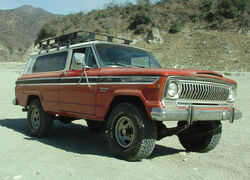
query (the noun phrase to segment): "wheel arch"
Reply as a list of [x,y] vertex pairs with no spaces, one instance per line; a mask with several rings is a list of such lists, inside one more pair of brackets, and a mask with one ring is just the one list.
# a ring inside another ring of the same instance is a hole
[[114,97],[111,103],[105,116],[105,120],[106,122],[111,112],[116,105],[123,103],[130,103],[137,104],[142,107],[145,111],[149,116],[149,114],[146,107],[145,106],[144,101],[140,98],[142,97],[137,96],[125,95],[118,95]]
[[38,95],[30,95],[27,97],[26,106],[27,107],[28,107],[30,103],[33,99],[36,99],[40,101],[41,103],[40,98]]

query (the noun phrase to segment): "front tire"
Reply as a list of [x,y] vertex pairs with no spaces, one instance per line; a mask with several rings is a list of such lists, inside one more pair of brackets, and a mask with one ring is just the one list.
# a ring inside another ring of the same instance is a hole
[[48,136],[52,132],[53,126],[53,120],[51,116],[43,110],[42,106],[39,100],[35,99],[30,102],[30,103],[27,114],[27,121],[28,129],[31,135],[38,137],[44,137]]
[[107,131],[108,139],[108,143],[110,148],[116,156],[126,160],[133,161],[139,160],[148,157],[152,152],[155,146],[156,132],[156,126],[155,122],[150,119],[144,109],[140,106],[139,108],[132,104],[128,103],[121,103],[114,108],[111,113],[108,120],[108,127]]
[[222,130],[222,126],[220,121],[203,121],[205,122],[199,121],[201,122],[196,122],[187,129],[178,135],[179,140],[182,145],[187,151],[200,152],[207,152],[215,148],[219,142],[221,137]]

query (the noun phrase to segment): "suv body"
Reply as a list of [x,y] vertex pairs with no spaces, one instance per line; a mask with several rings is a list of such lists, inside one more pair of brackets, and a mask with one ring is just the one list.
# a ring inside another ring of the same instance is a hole
[[[28,126],[31,134],[40,137],[47,136],[51,131],[53,124],[53,120],[58,119],[65,123],[78,119],[85,119],[90,129],[97,132],[102,132],[107,130],[108,142],[111,149],[117,156],[127,160],[138,160],[147,157],[153,151],[155,140],[168,136],[177,135],[181,143],[187,150],[205,152],[214,148],[219,140],[221,132],[221,120],[227,120],[231,122],[241,117],[241,112],[233,108],[237,85],[235,81],[225,78],[221,74],[211,71],[167,69],[161,67],[150,53],[142,49],[124,45],[101,41],[90,41],[41,51],[31,54],[23,74],[17,79],[16,83],[14,104],[24,106],[23,110],[28,112]],[[176,128],[167,128],[161,123],[164,121],[179,121]]]

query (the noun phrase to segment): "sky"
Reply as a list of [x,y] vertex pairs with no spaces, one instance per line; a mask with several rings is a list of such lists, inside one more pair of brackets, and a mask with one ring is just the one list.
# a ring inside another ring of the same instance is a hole
[[[0,10],[11,9],[13,9],[19,7],[23,5],[31,5],[35,7],[39,7],[45,10],[53,13],[58,14],[66,15],[72,13],[77,13],[81,11],[85,11],[86,12],[90,11],[94,9],[101,9],[105,7],[105,4],[112,2],[116,2],[120,3],[131,2],[135,3],[137,1],[135,0],[0,0]],[[155,2],[158,0],[153,0],[150,2]]]

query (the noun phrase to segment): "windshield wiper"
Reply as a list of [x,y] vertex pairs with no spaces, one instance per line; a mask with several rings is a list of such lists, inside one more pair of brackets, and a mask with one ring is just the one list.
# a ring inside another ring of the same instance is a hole
[[116,65],[129,67],[134,68],[145,68],[142,66],[135,66],[121,63],[111,63],[106,65]]

